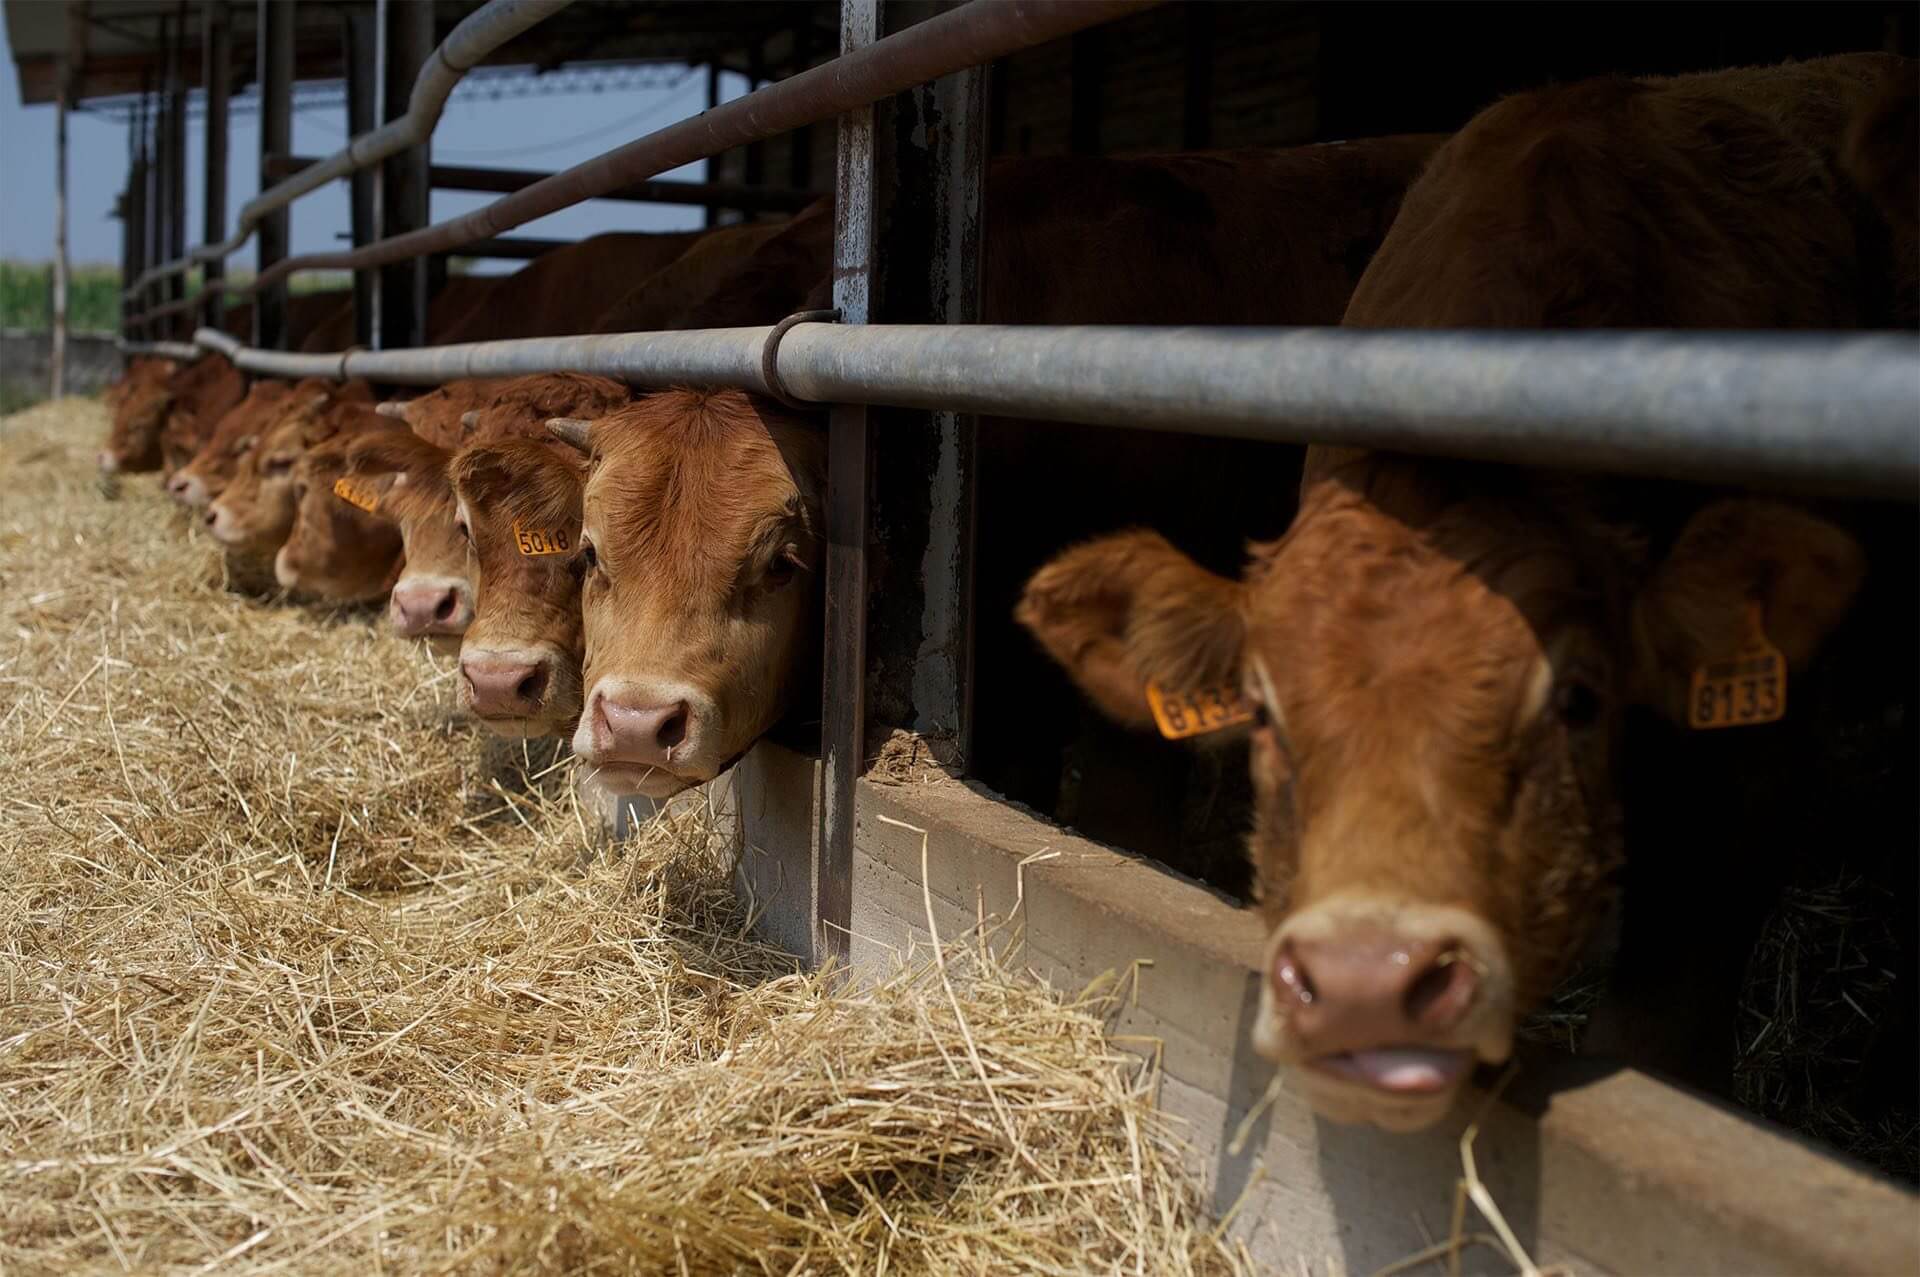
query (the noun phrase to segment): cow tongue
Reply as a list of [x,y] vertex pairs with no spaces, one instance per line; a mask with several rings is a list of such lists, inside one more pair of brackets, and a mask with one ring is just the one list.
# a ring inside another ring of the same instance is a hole
[[1459,1049],[1447,1050],[1410,1047],[1398,1047],[1352,1051],[1322,1058],[1313,1062],[1329,1071],[1384,1091],[1407,1094],[1424,1094],[1446,1090],[1462,1078],[1474,1062],[1472,1051]]

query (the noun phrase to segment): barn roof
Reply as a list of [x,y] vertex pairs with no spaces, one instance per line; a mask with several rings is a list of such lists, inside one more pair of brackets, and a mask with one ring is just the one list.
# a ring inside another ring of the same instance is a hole
[[[256,4],[212,0],[3,0],[9,45],[17,69],[23,105],[54,101],[63,58],[70,54],[76,70],[71,101],[78,104],[161,88],[167,72],[169,32],[180,32],[179,72],[187,88],[201,85],[201,49],[208,7],[226,5],[233,36],[235,89],[253,80]],[[803,22],[829,34],[837,29],[837,6],[830,0],[801,5],[775,0],[739,0],[724,4],[663,3],[658,0],[594,0],[569,7],[497,50],[486,64],[544,71],[575,63],[607,64],[741,62],[741,51],[774,43]],[[339,79],[343,74],[342,20],[347,12],[372,5],[308,0],[296,6],[295,68],[301,80]],[[477,0],[434,0],[437,39],[478,7]]]

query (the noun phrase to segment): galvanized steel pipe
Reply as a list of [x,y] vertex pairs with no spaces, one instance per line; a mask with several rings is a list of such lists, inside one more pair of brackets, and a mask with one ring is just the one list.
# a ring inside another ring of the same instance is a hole
[[202,330],[196,334],[195,344],[167,341],[137,342],[120,339],[116,341],[116,347],[123,355],[138,357],[145,356],[167,358],[187,362],[196,361],[205,354],[204,343],[199,338],[209,330]]
[[[1283,441],[1324,443],[1653,476],[1808,486],[1920,500],[1920,341],[1903,334],[1736,334],[1683,332],[1366,331],[1336,328],[1245,329],[804,324],[783,335],[774,366],[788,392],[820,403],[853,402]],[[407,384],[552,371],[593,372],[645,386],[704,383],[767,393],[760,357],[771,328],[750,328],[520,340],[401,351],[306,355],[239,350],[231,357],[245,370],[277,376],[357,377]],[[222,350],[231,339],[203,328],[199,339]]]
[[817,122],[943,76],[1157,5],[1162,0],[973,0],[856,51],[649,134],[460,217],[354,249],[292,256],[264,271],[242,291],[253,292],[296,270],[363,269],[457,248],[464,243],[495,236],[543,216],[724,151]]
[[[147,284],[189,271],[194,263],[221,260],[243,247],[262,218],[318,188],[418,144],[430,137],[453,89],[473,67],[498,48],[570,4],[573,0],[492,0],[460,22],[436,50],[415,81],[406,114],[370,132],[351,139],[344,148],[261,193],[242,208],[233,234],[218,244],[203,245],[186,256],[145,270],[123,292],[133,300]],[[204,288],[186,301],[190,306],[204,295]],[[167,308],[169,314],[187,307],[175,305]]]

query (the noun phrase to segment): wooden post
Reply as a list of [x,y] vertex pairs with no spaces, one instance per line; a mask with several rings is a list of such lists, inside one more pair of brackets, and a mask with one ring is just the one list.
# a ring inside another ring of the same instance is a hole
[[[417,74],[435,48],[434,5],[407,0],[379,0],[381,82],[383,86],[382,120],[389,121],[404,116]],[[381,350],[415,347],[425,344],[427,260],[416,258],[380,268],[379,309],[376,343]],[[426,226],[429,220],[430,188],[430,144],[425,143],[398,153],[383,163],[381,178],[381,237],[390,237]]]
[[[372,130],[378,117],[379,80],[376,14],[361,7],[344,13],[342,21],[346,86],[347,135],[354,138]],[[377,235],[376,196],[379,173],[370,167],[356,171],[350,179],[350,240],[356,248],[372,242]],[[355,326],[355,344],[371,347],[374,343],[378,273],[370,268],[354,271],[352,288]]]
[[52,278],[53,308],[51,331],[51,398],[62,398],[66,393],[66,357],[69,321],[68,174],[68,110],[71,88],[69,68],[63,65],[56,99],[55,221],[54,233],[55,249]]
[[[259,0],[257,56],[261,99],[260,149],[263,190],[272,184],[265,176],[270,155],[291,153],[291,100],[294,71],[294,0]],[[255,293],[254,346],[265,349],[284,349],[287,345],[287,282],[283,279]],[[262,272],[288,256],[290,233],[290,210],[284,207],[263,217],[257,229],[257,267]]]
[[[227,5],[223,2],[208,3],[203,12],[203,82],[205,97],[203,176],[203,242],[213,245],[226,239],[225,213],[228,198],[229,130],[231,85],[232,37]],[[218,285],[225,276],[224,260],[217,259],[204,263],[204,277],[208,287],[203,314],[204,324],[215,329],[224,327],[225,297]]]

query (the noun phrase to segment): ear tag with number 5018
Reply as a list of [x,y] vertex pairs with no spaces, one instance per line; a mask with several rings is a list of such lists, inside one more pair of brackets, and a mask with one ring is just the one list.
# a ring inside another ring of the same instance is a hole
[[1168,692],[1150,680],[1146,687],[1146,696],[1154,720],[1164,738],[1177,740],[1220,730],[1252,720],[1252,708],[1239,687],[1232,685],[1205,688],[1183,693]]
[[550,556],[570,553],[572,548],[570,539],[564,531],[559,530],[551,531],[523,528],[516,520],[513,525],[514,540],[519,553],[524,556]]
[[1759,604],[1749,604],[1746,635],[1740,647],[1730,654],[1704,663],[1693,672],[1689,695],[1688,724],[1694,730],[1767,724],[1783,718],[1786,709],[1787,669],[1783,654],[1766,638]]

